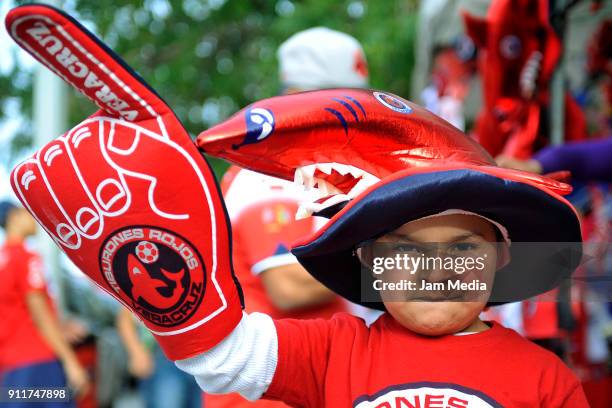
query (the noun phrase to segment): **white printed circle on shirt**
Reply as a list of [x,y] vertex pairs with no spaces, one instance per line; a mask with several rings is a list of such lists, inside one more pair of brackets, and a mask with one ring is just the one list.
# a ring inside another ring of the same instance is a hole
[[490,397],[480,391],[454,384],[445,383],[421,382],[419,383],[411,383],[393,386],[388,387],[372,395],[366,395],[359,398],[352,404],[356,408],[399,408],[412,407],[416,408],[435,407],[462,408],[496,408],[502,406]]

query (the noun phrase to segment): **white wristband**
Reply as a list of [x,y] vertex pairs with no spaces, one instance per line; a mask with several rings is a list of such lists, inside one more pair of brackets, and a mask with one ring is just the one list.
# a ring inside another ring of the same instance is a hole
[[206,352],[197,356],[174,362],[178,368],[194,376],[201,389],[210,394],[223,394],[237,392],[248,400],[253,401],[259,399],[268,388],[273,378],[276,369],[278,358],[278,339],[274,322],[270,316],[260,313],[245,314],[240,322],[227,338],[213,348]]

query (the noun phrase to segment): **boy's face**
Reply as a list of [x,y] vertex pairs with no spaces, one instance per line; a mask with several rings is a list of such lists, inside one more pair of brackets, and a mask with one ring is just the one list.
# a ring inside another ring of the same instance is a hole
[[475,215],[451,214],[412,221],[378,239],[377,244],[382,245],[397,243],[407,244],[406,248],[417,247],[443,247],[448,256],[463,257],[468,254],[484,257],[484,268],[474,273],[475,269],[458,274],[457,271],[437,268],[411,275],[417,287],[423,286],[423,282],[446,282],[457,279],[464,281],[479,279],[486,282],[488,290],[482,295],[468,297],[468,300],[452,301],[440,301],[440,299],[452,298],[448,291],[436,292],[424,292],[420,299],[411,294],[411,298],[399,301],[397,297],[389,298],[381,294],[387,311],[404,327],[420,334],[434,336],[459,332],[474,322],[486,305],[497,264],[497,251],[495,227],[488,221]]

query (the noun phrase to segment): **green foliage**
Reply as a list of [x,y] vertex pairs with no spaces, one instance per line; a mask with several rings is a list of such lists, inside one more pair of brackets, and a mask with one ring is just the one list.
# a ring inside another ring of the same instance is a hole
[[[194,135],[256,100],[277,94],[280,87],[277,74],[276,48],[287,38],[295,32],[314,26],[325,26],[352,34],[362,42],[369,63],[372,87],[384,89],[402,95],[408,95],[412,67],[416,17],[416,0],[339,1],[317,0],[290,1],[158,0],[135,1],[97,0],[66,0],[62,6],[99,35],[148,81],[174,109],[190,133]],[[0,106],[5,106],[8,96],[20,99],[23,112],[29,118],[31,101],[31,84],[27,81],[20,89],[13,80],[21,74],[18,67],[6,77],[0,77]],[[94,111],[96,107],[74,91],[70,93],[70,124],[75,124]],[[14,140],[13,149],[19,149],[31,143],[27,122]]]

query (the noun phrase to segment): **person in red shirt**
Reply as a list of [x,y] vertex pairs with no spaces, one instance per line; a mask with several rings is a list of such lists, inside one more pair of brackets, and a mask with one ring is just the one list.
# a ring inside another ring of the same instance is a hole
[[298,220],[294,219],[299,203],[312,198],[311,194],[301,190],[291,183],[281,179],[265,176],[232,166],[225,175],[222,182],[222,186],[232,226],[235,272],[241,283],[247,299],[246,310],[266,313],[276,318],[330,318],[336,313],[347,310],[346,302],[310,276],[290,252],[293,243],[315,232],[320,223],[314,217]]
[[[325,219],[309,217],[295,220],[301,202],[311,202],[317,199],[314,195],[288,181],[246,170],[233,165],[225,175],[221,185],[231,222],[234,241],[234,265],[248,300],[246,306],[247,310],[267,313],[276,318],[328,318],[337,312],[350,310],[358,314],[366,314],[367,310],[345,302],[310,275],[290,252],[293,243],[312,234],[324,223]],[[348,34],[324,27],[314,27],[296,33],[281,44],[277,53],[279,64],[279,75],[284,95],[319,89],[342,87],[362,88],[367,86],[369,77],[368,67],[364,52],[359,41]]]
[[[25,209],[6,201],[0,203],[0,225],[5,231],[5,241],[0,248],[0,275],[3,283],[0,287],[0,329],[0,376],[3,387],[64,387],[68,384],[77,396],[86,393],[89,382],[87,373],[82,367],[71,347],[64,337],[59,325],[53,303],[47,292],[41,259],[36,253],[27,248],[24,240],[36,233],[36,223],[32,217]],[[49,406],[70,406],[65,403],[49,403]],[[23,403],[16,402],[17,406],[22,407]],[[40,402],[42,408],[47,403]]]

